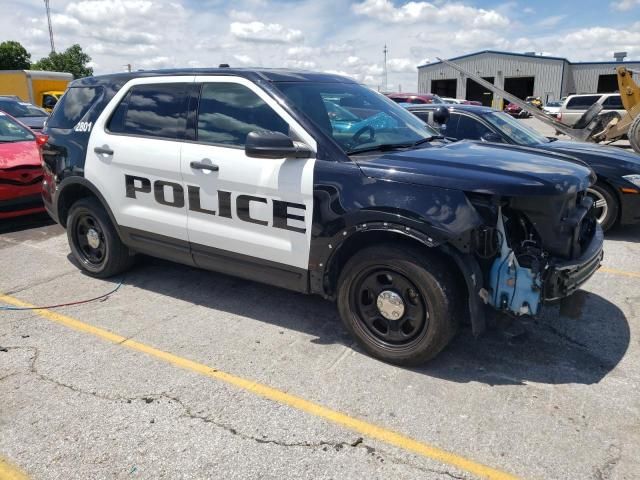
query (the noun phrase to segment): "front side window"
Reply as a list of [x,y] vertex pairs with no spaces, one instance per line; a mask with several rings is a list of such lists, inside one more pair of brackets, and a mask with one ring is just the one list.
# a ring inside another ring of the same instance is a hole
[[234,83],[209,83],[203,85],[198,109],[197,132],[197,141],[205,143],[217,144],[241,147],[245,145],[247,136],[251,131],[262,130],[275,131],[289,135],[289,126],[279,115],[256,94],[246,86]]
[[[394,103],[396,99],[390,99],[361,85],[353,83],[321,82],[283,82],[276,84],[278,88],[290,102],[323,132],[333,138],[347,154],[384,147],[407,146],[438,134],[438,133],[404,108]],[[337,110],[336,106],[347,111],[339,117],[333,116],[331,112]]]
[[109,131],[116,133],[154,137],[168,139],[182,138],[185,130],[188,99],[188,84],[163,84],[139,85],[133,87],[123,101],[119,104],[111,118],[108,127]]
[[483,118],[494,126],[508,137],[520,145],[531,146],[538,145],[542,143],[549,143],[549,139],[541,134],[510,116],[502,112],[493,112],[483,115]]
[[600,99],[600,95],[589,95],[585,96],[579,96],[571,98],[568,102],[566,108],[568,110],[585,110],[590,107]]
[[488,133],[491,133],[491,130],[479,121],[467,115],[460,115],[456,131],[456,138],[474,140],[480,140],[482,136]]
[[19,124],[0,111],[0,143],[10,143],[14,142],[34,140],[35,136],[26,128]]

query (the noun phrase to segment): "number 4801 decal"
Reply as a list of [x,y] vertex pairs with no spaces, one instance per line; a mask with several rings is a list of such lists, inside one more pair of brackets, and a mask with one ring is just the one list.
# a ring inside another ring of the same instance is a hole
[[92,122],[79,122],[74,128],[75,133],[76,132],[90,132],[92,127]]

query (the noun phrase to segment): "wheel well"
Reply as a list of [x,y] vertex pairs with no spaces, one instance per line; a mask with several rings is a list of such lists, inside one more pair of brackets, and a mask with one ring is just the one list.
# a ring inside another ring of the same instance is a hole
[[451,271],[454,276],[456,285],[464,295],[468,296],[469,292],[462,272],[452,257],[437,247],[429,247],[417,239],[401,233],[390,231],[370,231],[357,233],[351,236],[343,243],[330,260],[325,279],[325,291],[329,297],[333,297],[336,293],[338,280],[340,273],[347,262],[354,254],[363,249],[371,246],[386,243],[392,243],[395,245],[403,245],[409,247],[415,247],[437,252],[451,264]]
[[60,224],[66,228],[66,224],[69,211],[72,205],[81,198],[90,197],[98,198],[91,189],[81,184],[74,184],[66,187],[61,193],[58,202],[58,216]]

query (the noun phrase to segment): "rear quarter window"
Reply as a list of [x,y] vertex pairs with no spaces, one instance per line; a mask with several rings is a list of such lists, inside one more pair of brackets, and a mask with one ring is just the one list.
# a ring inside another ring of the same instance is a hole
[[601,95],[590,95],[586,96],[573,97],[567,102],[566,109],[569,110],[586,110],[599,100],[601,97]]
[[57,103],[47,124],[48,128],[70,129],[80,122],[89,110],[103,94],[103,87],[72,87],[67,90],[61,99]]
[[620,95],[612,95],[605,99],[603,103],[603,110],[624,110],[624,107],[622,103]]

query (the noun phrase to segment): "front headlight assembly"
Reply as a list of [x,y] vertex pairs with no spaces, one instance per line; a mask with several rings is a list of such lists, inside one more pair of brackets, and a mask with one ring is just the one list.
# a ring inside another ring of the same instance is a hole
[[625,175],[621,177],[624,178],[624,179],[633,184],[637,187],[640,188],[640,174],[631,174],[629,175]]

